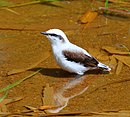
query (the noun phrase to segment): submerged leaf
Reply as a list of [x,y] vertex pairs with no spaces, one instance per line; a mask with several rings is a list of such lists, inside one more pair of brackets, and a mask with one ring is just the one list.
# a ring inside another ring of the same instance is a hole
[[124,51],[119,50],[114,47],[107,46],[103,46],[102,49],[110,53],[110,54],[114,54],[125,55],[130,55],[130,52]]
[[130,56],[125,56],[117,55],[113,55],[114,57],[129,67],[130,67]]
[[34,63],[30,66],[26,68],[23,68],[19,69],[21,68],[17,69],[14,69],[8,72],[7,74],[10,75],[20,73],[26,71],[35,67],[39,64],[44,61],[50,56],[50,52],[45,52],[42,58],[38,59],[40,60],[38,61],[35,63]]
[[121,72],[123,65],[123,63],[121,61],[118,61],[117,70],[116,68],[116,73],[117,75]]
[[18,97],[10,99],[5,99],[0,103],[0,107],[3,107],[1,106],[5,105],[15,102],[19,101],[23,99],[22,97]]
[[115,69],[117,65],[117,61],[115,57],[112,55],[110,58],[110,63],[109,63],[111,68]]
[[84,24],[92,22],[96,17],[97,17],[98,13],[94,11],[87,11],[79,20],[80,22]]
[[43,93],[44,94],[43,101],[44,106],[45,105],[49,105],[53,106],[54,104],[54,100],[53,95],[54,97],[54,91],[53,87],[50,87],[49,84],[46,84],[46,86]]
[[57,106],[52,106],[48,105],[46,106],[41,106],[40,105],[39,110],[42,110],[53,109],[57,108]]
[[95,48],[97,49],[93,48],[89,48],[87,49],[90,54],[98,59],[98,60],[105,61],[109,60],[109,57],[107,53],[105,51],[104,53],[99,49]]
[[89,48],[87,49],[90,54],[95,57],[96,57],[101,54],[100,50],[96,48],[97,49],[93,48]]
[[109,56],[104,54],[101,54],[96,57],[98,60],[104,61],[108,61],[109,60]]

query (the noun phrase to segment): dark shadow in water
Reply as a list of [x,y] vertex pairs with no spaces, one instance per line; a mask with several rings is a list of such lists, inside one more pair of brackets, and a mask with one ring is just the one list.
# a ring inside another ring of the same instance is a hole
[[32,68],[34,69],[30,69],[30,71],[37,71],[39,69],[43,69],[39,72],[43,75],[59,78],[68,78],[75,77],[75,74],[70,73],[59,68]]
[[[42,74],[48,76],[59,78],[72,78],[70,77],[74,78],[75,77],[76,79],[77,74],[71,73],[68,72],[63,70],[60,68],[32,68],[34,69],[30,69],[30,71],[37,71],[39,69],[43,69],[39,72]],[[92,74],[107,74],[110,72],[105,72],[99,69],[94,69],[96,70],[90,70],[85,73],[85,75],[89,74],[87,75]]]

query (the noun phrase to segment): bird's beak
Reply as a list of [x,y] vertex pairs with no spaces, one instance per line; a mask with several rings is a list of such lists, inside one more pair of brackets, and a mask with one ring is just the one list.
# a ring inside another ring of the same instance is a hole
[[41,34],[45,35],[49,35],[48,34],[47,32],[41,32]]

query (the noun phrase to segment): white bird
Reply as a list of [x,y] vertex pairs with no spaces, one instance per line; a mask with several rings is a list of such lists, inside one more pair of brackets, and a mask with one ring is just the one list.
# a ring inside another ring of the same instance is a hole
[[99,68],[106,71],[110,71],[111,69],[110,67],[100,62],[95,58],[89,54],[86,50],[82,49],[82,48],[75,45],[70,42],[65,34],[62,30],[58,29],[51,29],[45,32],[41,32],[41,34],[45,35],[49,40],[51,43],[53,53],[56,61],[59,66],[63,69],[69,72],[79,74],[77,75],[82,75],[87,71],[92,69],[96,69]]

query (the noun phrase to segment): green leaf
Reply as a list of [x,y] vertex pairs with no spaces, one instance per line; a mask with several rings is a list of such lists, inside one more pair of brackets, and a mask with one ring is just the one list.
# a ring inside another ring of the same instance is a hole
[[[106,0],[105,4],[105,8],[108,9],[108,0]],[[106,10],[103,12],[106,14],[109,12]]]
[[108,0],[106,0],[105,4],[105,8],[108,8]]

